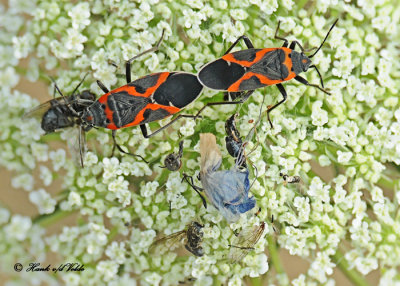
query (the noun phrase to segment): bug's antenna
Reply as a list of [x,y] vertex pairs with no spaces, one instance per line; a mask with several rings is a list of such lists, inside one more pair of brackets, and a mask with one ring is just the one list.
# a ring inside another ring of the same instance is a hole
[[331,31],[334,27],[338,21],[340,19],[336,19],[336,20],[331,27],[328,32],[323,41],[316,51],[310,56],[308,56],[308,58],[312,58],[321,48],[323,46]]

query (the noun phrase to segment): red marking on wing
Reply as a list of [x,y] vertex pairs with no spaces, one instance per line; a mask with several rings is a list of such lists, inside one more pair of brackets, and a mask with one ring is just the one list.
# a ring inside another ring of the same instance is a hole
[[119,88],[115,89],[104,95],[102,96],[105,96],[111,93],[115,93],[124,91],[133,96],[135,96],[150,97],[158,88],[162,83],[164,83],[170,74],[169,72],[164,72],[160,73],[157,73],[148,75],[147,77],[153,76],[157,76],[159,77],[155,85],[152,86],[147,88],[144,93],[139,93],[134,86],[125,85]]
[[[149,97],[152,96],[159,86],[164,83],[170,74],[169,72],[161,72],[163,73],[158,73],[147,75],[150,76],[157,76],[159,77],[155,85],[146,89],[144,93],[137,92],[134,86],[125,85],[121,87],[115,89],[101,96],[98,100],[101,104],[104,104],[106,108],[104,109],[107,119],[111,122],[107,126],[107,128],[112,130],[119,129],[113,122],[113,111],[109,107],[107,103],[108,96],[114,93],[122,92],[124,91],[133,96]],[[135,123],[137,122],[137,117],[134,122],[127,125],[120,128],[137,125],[141,122]],[[143,120],[143,114],[144,110],[138,114],[138,117],[142,116],[141,121]],[[150,105],[153,104],[149,104],[146,108]],[[178,111],[174,112],[175,113]]]
[[288,69],[289,73],[287,77],[286,77],[284,81],[287,81],[294,78],[297,75],[292,71],[291,71],[293,64],[292,60],[289,56],[289,55],[292,51],[291,49],[284,47],[280,48],[285,52],[285,59],[284,64]]
[[250,67],[254,64],[261,60],[264,56],[267,53],[274,50],[279,49],[277,48],[266,48],[256,52],[256,55],[253,61],[251,61],[237,60],[232,53],[225,55],[221,58],[226,61],[236,63],[245,67]]
[[165,117],[167,117],[176,113],[180,111],[181,109],[178,108],[173,106],[168,106],[157,104],[149,103],[151,104],[147,104],[145,108],[144,108],[138,113],[136,117],[132,122],[121,127],[122,128],[139,125],[140,124],[144,121],[144,112],[147,110],[155,110],[162,109],[168,112],[170,114]]
[[[268,77],[260,73],[248,72],[245,74],[228,88],[227,91],[234,92],[243,91],[239,89],[242,82],[249,79],[254,76],[258,78],[261,83],[265,86],[275,85],[276,84],[293,79],[296,75],[295,73],[291,71],[292,67],[292,61],[288,54],[290,54],[292,50],[288,48],[282,47],[283,48],[264,49],[257,53],[261,53],[262,51],[269,50],[269,51],[278,49],[282,49],[285,53],[285,59],[283,63],[287,68],[289,72],[288,76],[283,80],[272,80],[268,78]],[[256,59],[259,56],[257,55]],[[265,55],[265,53],[262,54]]]
[[266,86],[277,84],[282,82],[282,80],[272,80],[265,76],[264,75],[251,72],[248,72],[237,81],[228,88],[227,91],[232,92],[236,92],[241,91],[240,88],[241,83],[244,81],[249,79],[254,76],[258,78],[260,81],[260,82]]

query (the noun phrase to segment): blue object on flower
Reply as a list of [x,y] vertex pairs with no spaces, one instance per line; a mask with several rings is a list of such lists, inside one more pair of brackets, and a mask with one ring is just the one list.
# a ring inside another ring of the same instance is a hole
[[222,162],[222,157],[220,152],[216,143],[216,137],[210,133],[200,134],[200,144],[201,164],[200,179],[206,195],[215,208],[217,208],[220,212],[227,220],[230,223],[237,221],[242,213],[244,213],[254,208],[256,204],[254,197],[249,197],[250,182],[249,181],[249,172],[247,168],[243,170],[240,167],[236,162],[235,166],[230,170],[224,170],[218,171]]

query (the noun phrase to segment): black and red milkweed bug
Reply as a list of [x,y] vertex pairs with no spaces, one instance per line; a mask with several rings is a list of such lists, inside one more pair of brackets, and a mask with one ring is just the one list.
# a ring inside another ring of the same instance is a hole
[[[324,44],[331,31],[338,21],[338,18],[330,28],[322,43],[312,55],[308,56],[305,53],[306,51],[298,41],[292,41],[289,46],[289,41],[282,37],[278,36],[280,21],[278,24],[274,38],[285,41],[283,46],[278,48],[271,48],[255,49],[252,43],[248,37],[243,35],[236,40],[221,58],[209,63],[202,67],[198,73],[198,80],[205,86],[211,89],[226,91],[230,93],[232,100],[240,97],[240,101],[211,102],[204,106],[198,113],[208,106],[227,104],[237,104],[242,103],[247,100],[256,89],[267,86],[276,85],[284,98],[276,104],[268,108],[267,115],[272,129],[273,126],[269,116],[270,112],[285,101],[287,97],[286,91],[281,83],[293,79],[293,78],[303,84],[315,87],[328,94],[330,93],[324,88],[323,80],[317,67],[312,64],[311,60]],[[321,86],[310,83],[298,74],[305,72],[310,68],[314,68],[317,72],[320,78]],[[238,44],[240,40],[244,41],[248,49],[229,53]],[[301,52],[295,51],[296,44],[300,48]]]
[[85,109],[81,117],[86,131],[94,127],[99,127],[111,129],[114,142],[114,150],[116,146],[120,152],[136,156],[138,155],[125,152],[116,142],[115,137],[116,130],[127,127],[139,125],[144,137],[148,138],[158,133],[172,124],[181,118],[193,118],[196,116],[190,115],[179,115],[164,126],[148,135],[146,124],[151,122],[160,120],[176,113],[180,111],[198,98],[202,91],[203,87],[198,80],[195,74],[184,72],[163,72],[155,73],[145,76],[131,82],[131,64],[133,60],[147,53],[152,52],[157,50],[163,39],[164,31],[156,46],[137,55],[126,62],[126,78],[127,84],[123,86],[110,91],[99,81],[97,81],[98,85],[105,93],[95,102],[92,105]]

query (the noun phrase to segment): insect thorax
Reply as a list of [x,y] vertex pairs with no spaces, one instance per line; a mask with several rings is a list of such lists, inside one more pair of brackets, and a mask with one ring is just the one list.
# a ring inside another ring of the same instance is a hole
[[290,55],[291,55],[293,72],[297,75],[301,73],[302,72],[306,72],[308,69],[311,63],[311,60],[304,54],[293,50]]

